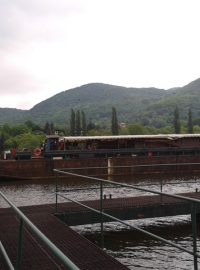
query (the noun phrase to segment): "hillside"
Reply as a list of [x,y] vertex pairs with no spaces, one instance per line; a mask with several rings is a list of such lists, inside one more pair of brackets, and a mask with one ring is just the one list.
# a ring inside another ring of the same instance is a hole
[[90,121],[101,124],[110,123],[111,115],[111,107],[115,106],[117,110],[119,121],[129,123],[140,122],[144,125],[148,125],[160,127],[172,122],[174,108],[178,104],[180,111],[180,115],[182,119],[186,119],[189,106],[192,110],[195,118],[200,118],[200,78],[183,87],[173,88],[168,90],[153,88],[129,88],[118,86],[96,83],[84,85],[76,88],[64,91],[41,102],[29,110],[5,109],[0,109],[0,124],[9,123],[22,123],[29,119],[38,124],[43,124],[47,121],[52,122],[55,124],[66,124],[70,118],[70,109],[78,110],[76,109],[84,110],[87,119]]
[[194,81],[183,87],[176,88],[167,90],[165,95],[159,100],[153,103],[146,108],[144,115],[141,112],[140,117],[141,121],[144,117],[149,118],[149,124],[160,127],[168,124],[172,123],[173,119],[173,114],[175,106],[178,105],[181,119],[187,121],[188,113],[188,109],[191,108],[193,115],[193,119],[200,118],[200,78]]
[[2,125],[6,123],[12,123],[19,124],[24,122],[24,119],[29,117],[29,111],[27,110],[22,110],[11,108],[0,108],[0,125]]
[[155,101],[160,99],[165,93],[165,91],[160,89],[150,88],[144,89],[128,88],[103,84],[89,84],[66,91],[60,93],[38,104],[30,110],[30,114],[36,119],[47,117],[54,122],[64,123],[69,116],[71,108],[75,110],[79,109],[84,110],[88,120],[89,119],[94,122],[101,122],[110,121],[111,109],[112,105],[116,107],[121,121],[129,121],[133,118],[133,114]]

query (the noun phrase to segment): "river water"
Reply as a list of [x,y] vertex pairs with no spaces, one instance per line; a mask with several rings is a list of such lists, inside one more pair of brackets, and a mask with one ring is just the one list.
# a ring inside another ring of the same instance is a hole
[[[191,255],[146,236],[117,222],[105,223],[104,230],[104,248],[107,253],[114,257],[125,265],[130,269],[186,269],[193,269],[193,258]],[[146,219],[127,221],[130,224],[156,234],[164,238],[180,245],[192,251],[192,232],[190,216],[178,216],[174,217],[170,217],[151,219]],[[1,191],[17,206],[34,205],[38,204],[55,203],[55,183],[51,182],[34,182],[24,181],[22,182],[5,182],[0,184]],[[173,176],[163,176],[161,175],[155,178],[141,177],[138,179],[126,178],[121,177],[115,180],[120,182],[132,184],[158,191],[160,191],[161,185],[160,181],[162,178],[164,192],[173,193],[189,192],[200,191],[200,176],[194,176],[181,177]],[[79,200],[99,199],[99,184],[87,180],[73,179],[68,179],[59,183],[58,188],[66,191],[68,198]],[[141,196],[148,193],[123,187],[119,188],[113,187],[113,185],[104,186],[104,195],[107,197],[112,196],[112,198],[135,196]],[[89,224],[82,226],[73,226],[73,229],[80,233],[98,245],[100,245],[100,224]],[[9,207],[0,197],[0,207]],[[59,199],[60,203],[65,199]],[[198,247],[200,239],[198,235]]]

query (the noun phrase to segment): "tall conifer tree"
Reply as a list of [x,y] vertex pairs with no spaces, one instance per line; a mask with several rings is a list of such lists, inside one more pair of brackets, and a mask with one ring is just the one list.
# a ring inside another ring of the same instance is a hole
[[71,109],[70,124],[70,134],[71,136],[75,136],[75,113],[73,109]]
[[44,128],[44,130],[45,134],[50,135],[51,133],[51,128],[49,122],[46,122]]
[[118,124],[117,113],[115,107],[112,107],[112,120],[111,127],[112,135],[118,135],[119,132],[118,128]]
[[81,135],[85,136],[87,131],[86,120],[84,111],[81,111]]
[[4,145],[6,138],[5,140],[5,135],[2,133],[1,132],[0,139],[0,151],[3,151],[5,147],[5,145]]
[[75,132],[76,136],[80,136],[81,134],[81,126],[80,111],[78,110],[76,111],[75,122]]
[[193,127],[192,112],[190,108],[189,107],[188,114],[188,132],[189,134],[193,134]]
[[49,126],[50,126],[50,130],[51,134],[54,134],[55,132],[55,128],[53,122],[51,122]]

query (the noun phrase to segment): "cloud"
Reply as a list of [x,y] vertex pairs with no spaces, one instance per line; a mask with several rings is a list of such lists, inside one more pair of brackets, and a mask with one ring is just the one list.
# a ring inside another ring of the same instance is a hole
[[[22,104],[21,101],[26,98],[25,104],[31,106],[56,93],[88,82],[102,82],[136,87],[145,86],[151,86],[167,88],[186,83],[198,76],[200,59],[198,51],[200,46],[200,40],[198,36],[198,26],[200,20],[198,14],[199,6],[198,1],[192,0],[151,0],[27,0],[1,0],[0,19],[0,73],[1,101],[4,96],[4,102],[8,94],[8,105],[11,106],[11,100],[13,96],[12,104]],[[21,100],[17,103],[17,94]]]
[[10,67],[6,69],[5,65],[4,67],[0,66],[0,74],[1,96],[3,91],[6,94],[8,94],[8,92],[11,94],[17,93],[22,94],[32,90],[37,86],[37,84],[30,74],[26,73],[25,71]]
[[[43,86],[45,91],[47,91],[47,87],[45,87],[45,80],[48,81],[47,74],[50,70],[50,76],[52,76],[53,71],[51,65],[54,66],[54,62],[52,59],[56,60],[56,48],[59,44],[68,28],[67,23],[71,16],[75,16],[81,12],[81,7],[80,2],[76,4],[73,0],[69,1],[61,0],[28,0],[11,0],[13,1],[1,0],[0,19],[0,56],[1,60],[0,65],[0,76],[1,98],[6,102],[6,95],[11,105],[11,94],[14,100],[17,95],[29,93],[29,98],[33,97],[31,93],[34,92],[36,97],[39,92],[41,93]],[[32,101],[32,106],[34,101]]]
[[36,0],[28,0],[30,1],[22,0],[14,0],[10,1],[4,0],[1,2],[0,17],[0,32],[1,34],[0,39],[1,41],[0,46],[8,46],[14,49],[17,44],[21,45],[25,42],[26,43],[32,40],[38,39],[47,40],[56,38],[56,36],[61,35],[63,30],[62,26],[65,27],[65,23],[63,23],[63,20],[67,20],[70,16],[81,13],[80,5],[76,5],[73,1],[57,0],[42,0],[44,1]]

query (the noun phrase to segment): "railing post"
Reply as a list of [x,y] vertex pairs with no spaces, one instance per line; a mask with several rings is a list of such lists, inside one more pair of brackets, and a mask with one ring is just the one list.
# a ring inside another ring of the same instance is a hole
[[103,183],[104,182],[100,181],[100,204],[101,220],[101,248],[104,248],[104,235],[103,228],[104,230],[103,217],[103,213],[102,215],[103,211]]
[[16,270],[20,270],[21,268],[22,255],[23,237],[23,227],[24,223],[22,218],[20,218],[19,230],[18,241],[17,259],[16,266]]
[[[161,178],[160,185],[160,192],[162,193],[163,191],[163,180]],[[163,205],[163,196],[161,193],[161,205]]]
[[191,205],[191,211],[192,227],[193,243],[193,251],[194,255],[193,256],[194,270],[198,270],[198,265],[197,258],[196,253],[197,255],[197,232],[196,221],[197,223],[196,216],[196,203],[193,202]]
[[56,176],[55,189],[56,196],[55,209],[56,214],[58,211],[58,194],[57,196],[58,190],[58,172],[56,172]]

